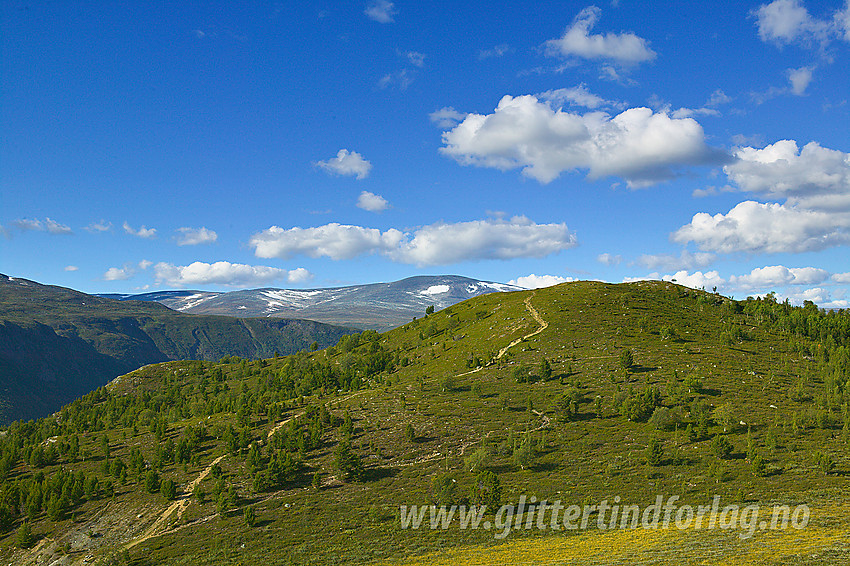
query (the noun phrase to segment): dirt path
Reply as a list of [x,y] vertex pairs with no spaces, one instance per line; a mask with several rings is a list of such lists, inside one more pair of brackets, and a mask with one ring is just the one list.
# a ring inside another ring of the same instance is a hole
[[[224,459],[225,455],[221,455],[214,460],[193,480],[188,484],[184,493],[179,499],[166,508],[151,526],[140,536],[125,544],[124,549],[130,549],[150,539],[176,529],[166,529],[159,532],[173,514],[177,513],[175,521],[179,521],[191,501],[191,496],[194,488],[208,476],[214,466]],[[549,325],[532,305],[531,300],[534,295],[533,293],[524,300],[525,306],[535,320],[540,325],[538,329],[515,340],[500,350],[496,359],[502,358],[509,349],[525,340],[543,332]],[[275,433],[292,420],[303,415],[305,411],[301,412],[279,422],[267,433],[266,440],[270,439]],[[440,453],[435,453],[425,458],[409,463],[399,464],[403,466],[436,459]],[[338,404],[364,392],[358,391],[340,399],[335,400],[330,404]],[[468,375],[480,371],[484,367],[479,367],[459,375]],[[549,419],[543,414],[544,423],[537,430],[549,425]]]
[[500,350],[495,359],[499,359],[503,357],[511,347],[515,346],[523,341],[536,335],[544,331],[549,326],[548,322],[543,319],[535,308],[531,304],[531,300],[534,295],[533,293],[524,300],[525,306],[535,320],[540,324],[540,328],[522,337],[515,340]]
[[150,539],[161,534],[157,532],[166,522],[175,511],[177,513],[176,520],[180,519],[191,501],[192,494],[196,486],[208,476],[214,466],[223,460],[226,455],[221,455],[214,460],[193,480],[188,484],[184,492],[178,500],[171,504],[145,532],[144,534],[124,546],[127,550]]

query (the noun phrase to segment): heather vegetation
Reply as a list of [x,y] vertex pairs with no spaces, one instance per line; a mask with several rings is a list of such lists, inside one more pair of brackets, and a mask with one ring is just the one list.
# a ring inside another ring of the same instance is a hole
[[[217,362],[170,362],[142,368],[70,404],[51,418],[11,424],[0,437],[0,520],[4,557],[26,563],[30,546],[42,543],[40,552],[134,563],[217,564],[232,562],[353,563],[406,557],[451,546],[494,542],[491,532],[401,530],[398,517],[399,504],[499,504],[515,501],[521,495],[580,504],[618,496],[636,503],[652,501],[658,493],[675,494],[697,505],[717,495],[734,502],[806,502],[813,506],[812,533],[827,523],[818,510],[844,508],[848,474],[850,314],[778,303],[771,297],[739,301],[662,282],[626,284],[574,283],[536,291],[483,296],[431,314],[382,335],[372,331],[342,337],[333,348],[255,361],[230,356]],[[850,515],[832,513],[827,524],[848,526]],[[172,501],[186,505],[164,516]],[[527,304],[548,324],[544,331]],[[536,531],[511,537],[547,536]]]

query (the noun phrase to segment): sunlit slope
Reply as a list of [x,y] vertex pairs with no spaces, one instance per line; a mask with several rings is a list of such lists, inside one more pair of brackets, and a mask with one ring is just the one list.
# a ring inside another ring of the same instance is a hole
[[[9,558],[25,564],[38,556],[105,557],[127,550],[131,563],[178,564],[276,563],[319,564],[390,562],[439,559],[467,563],[571,563],[680,564],[837,564],[847,557],[847,395],[840,316],[759,301],[737,303],[716,295],[657,281],[618,285],[579,282],[534,291],[492,294],[460,303],[384,334],[370,332],[343,338],[331,349],[255,362],[230,358],[222,363],[174,362],[146,367],[65,409],[59,421],[9,431],[25,447],[53,436],[59,444],[77,434],[88,457],[59,455],[54,463],[38,468],[21,457],[6,480],[23,482],[66,466],[114,483],[114,496],[85,498],[54,521],[42,510],[32,517],[33,530],[44,544],[36,553],[14,548],[23,515],[16,514],[4,540]],[[739,530],[598,531],[594,529],[554,533],[549,529],[514,529],[500,541],[487,529],[402,528],[400,506],[474,503],[479,495],[483,472],[499,479],[500,504],[516,503],[523,497],[581,506],[615,498],[644,507],[660,496],[678,496],[680,505],[706,505],[718,496],[724,505],[809,505],[813,514],[805,530],[759,531],[742,540]],[[144,487],[150,468],[185,491],[196,485],[206,493],[178,506]],[[103,436],[107,435],[111,457],[138,464],[123,480],[103,473]],[[168,442],[192,444],[188,460],[166,457]],[[794,320],[806,320],[806,332],[797,331]]]

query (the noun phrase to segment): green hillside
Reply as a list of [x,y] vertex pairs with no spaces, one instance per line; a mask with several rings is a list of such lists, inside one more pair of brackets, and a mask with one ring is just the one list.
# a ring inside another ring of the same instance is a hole
[[181,359],[218,360],[225,356],[234,355],[254,359],[274,356],[276,352],[287,354],[309,348],[315,341],[322,347],[335,343],[348,329],[309,321],[280,319],[241,319],[219,316],[200,316],[177,313],[157,303],[106,299],[63,288],[0,276],[0,423],[49,415],[67,403],[103,385],[113,378],[148,364]]
[[[850,438],[850,397],[845,386],[850,363],[850,315],[776,303],[771,297],[741,302],[663,282],[613,284],[577,282],[539,290],[477,297],[383,334],[348,335],[326,350],[252,362],[234,357],[220,362],[169,362],[139,369],[65,407],[56,418],[11,426],[0,438],[0,559],[17,564],[291,564],[385,563],[564,564],[846,564],[850,556],[847,443]],[[742,538],[740,530],[601,530],[593,514],[587,529],[560,532],[532,527],[496,539],[494,529],[402,529],[400,505],[516,503],[522,498],[591,506],[603,500],[649,506],[659,495],[680,497],[679,505],[710,505],[716,495],[726,504],[808,506],[811,515],[805,530],[757,530]]]

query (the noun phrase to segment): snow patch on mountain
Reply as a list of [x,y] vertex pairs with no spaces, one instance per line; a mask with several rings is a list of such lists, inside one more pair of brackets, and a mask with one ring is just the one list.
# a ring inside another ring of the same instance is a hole
[[450,286],[443,284],[441,285],[434,285],[430,286],[426,289],[420,291],[420,294],[427,295],[431,296],[446,293],[450,291]]

